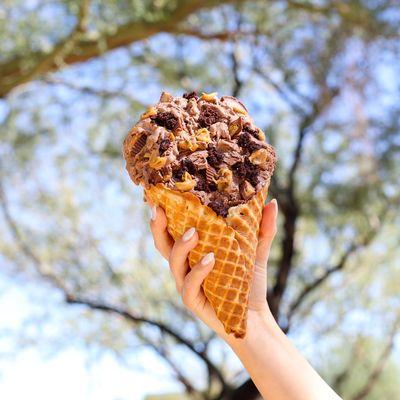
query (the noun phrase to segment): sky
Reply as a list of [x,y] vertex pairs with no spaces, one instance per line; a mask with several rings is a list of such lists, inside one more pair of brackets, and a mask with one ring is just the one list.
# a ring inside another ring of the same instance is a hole
[[[125,366],[114,356],[108,353],[93,361],[88,362],[88,353],[72,344],[68,347],[63,347],[51,355],[44,353],[39,346],[33,346],[22,349],[15,349],[13,344],[6,335],[1,334],[6,330],[19,331],[24,328],[26,319],[36,311],[37,304],[32,304],[32,297],[38,290],[17,279],[11,279],[0,271],[0,399],[20,400],[28,398],[46,400],[55,399],[94,400],[142,400],[146,394],[175,392],[180,389],[175,383],[165,377],[165,368],[158,358],[146,351],[141,354],[140,361],[145,370]],[[81,85],[103,86],[103,80],[96,81],[98,76],[106,76],[110,65],[117,70],[125,71],[130,61],[130,56],[123,51],[118,51],[105,58],[110,64],[92,61],[83,66],[66,70],[62,74],[67,81],[77,82]],[[85,136],[90,129],[90,111],[96,119],[98,108],[94,105],[80,111],[81,103],[71,100],[67,112],[73,117],[65,132],[65,139],[76,142],[77,135]],[[130,69],[130,73],[138,74],[129,78],[129,83],[123,90],[132,95],[140,92],[140,81],[144,76],[145,96],[141,101],[150,102],[157,98],[160,90],[159,85],[148,83],[155,77],[137,73],[142,68]],[[249,108],[254,110],[258,116],[257,123],[261,125],[268,123],[268,112],[260,112],[267,102],[269,93],[265,91],[265,98],[261,97],[252,100]],[[296,338],[296,343],[308,357],[312,357],[314,342],[304,331],[302,336]],[[65,312],[53,291],[41,288],[41,296],[53,304],[53,310],[60,313]],[[122,207],[125,199],[116,197],[112,187],[107,198],[108,209]],[[118,230],[119,218],[110,213],[109,221],[102,220],[102,228]],[[68,101],[75,98],[82,99],[81,94],[58,88],[58,96]],[[49,175],[51,169],[50,160],[47,168],[42,168],[40,182],[50,184]],[[114,77],[104,84],[111,89],[119,89],[119,83],[116,72]],[[50,123],[57,104],[43,113]],[[105,132],[97,132],[99,141],[110,133],[105,126]],[[0,122],[5,111],[0,102]],[[151,43],[163,44],[163,36],[159,36],[158,40]],[[312,250],[316,246],[314,242],[305,244]],[[320,255],[323,260],[325,250],[321,252],[322,241],[319,247]],[[35,102],[32,107],[40,107],[40,100],[38,95],[38,106]],[[104,207],[105,197],[99,205],[100,209]],[[79,180],[73,176],[72,186]],[[92,195],[92,190],[88,189],[85,193]],[[98,189],[93,181],[93,191]],[[21,121],[28,127],[29,121]],[[326,318],[326,310],[322,310],[322,312]],[[86,105],[91,103],[85,98]],[[269,99],[269,103],[277,104]],[[26,105],[21,100],[22,107]],[[69,150],[72,146],[64,148]]]
[[[46,355],[38,347],[30,347],[26,349],[15,351],[14,344],[1,334],[5,329],[19,330],[31,312],[31,290],[24,285],[7,278],[0,273],[0,399],[15,400],[33,399],[50,400],[56,399],[61,400],[142,400],[147,394],[170,393],[177,393],[180,388],[165,377],[165,368],[152,353],[143,353],[140,358],[146,369],[142,371],[137,369],[133,370],[123,365],[113,356],[109,354],[102,355],[100,359],[88,363],[88,354],[79,348],[68,347],[57,352],[53,355]],[[55,297],[49,293],[49,298]],[[151,368],[151,374],[146,368]]]

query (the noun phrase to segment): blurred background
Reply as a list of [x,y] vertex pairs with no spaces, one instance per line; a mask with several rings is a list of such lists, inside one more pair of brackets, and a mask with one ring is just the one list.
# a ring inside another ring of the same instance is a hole
[[267,1],[163,0],[2,0],[0,10],[0,397],[4,399],[148,400],[155,399],[259,399],[257,391],[231,350],[181,306],[166,264],[154,250],[148,227],[149,213],[142,200],[142,190],[130,183],[121,154],[122,140],[145,107],[157,101],[163,89],[177,95],[193,90],[238,96],[278,151],[279,161],[270,192],[280,203],[279,232],[273,246],[269,267],[269,302],[275,317],[294,343],[341,396],[349,400],[400,399],[400,272],[399,187],[400,161],[399,109],[400,105],[400,6],[397,0],[271,0]]

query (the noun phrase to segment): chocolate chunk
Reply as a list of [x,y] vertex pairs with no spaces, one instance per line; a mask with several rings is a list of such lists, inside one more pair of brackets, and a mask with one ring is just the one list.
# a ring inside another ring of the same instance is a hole
[[197,177],[197,183],[195,189],[201,191],[209,192],[206,178],[203,174],[199,174]]
[[216,213],[217,214],[223,217],[226,217],[228,214],[229,205],[223,199],[219,198],[215,198],[209,203],[209,207],[215,211]]
[[244,162],[237,162],[239,163],[235,163],[232,167],[232,169],[235,175],[240,179],[245,179],[246,175],[246,168]]
[[159,112],[155,115],[150,117],[157,125],[164,127],[169,130],[173,131],[174,130],[179,126],[179,121],[177,117],[170,112]]
[[208,165],[205,171],[205,175],[208,187],[208,190],[209,192],[218,190],[217,189],[217,185],[215,181],[217,174],[215,170],[215,169]]
[[196,172],[196,167],[192,160],[188,159],[189,158],[185,158],[183,159],[182,160],[181,169],[188,172],[192,175],[194,175]]
[[259,181],[260,171],[258,167],[250,162],[250,160],[246,157],[244,162],[244,166],[246,171],[246,179],[255,187],[256,187]]
[[204,150],[202,151],[197,151],[188,155],[188,159],[190,159],[195,165],[197,170],[201,170],[207,168],[207,161],[206,159],[208,155],[208,152]]
[[207,127],[221,120],[221,115],[219,111],[214,107],[211,105],[207,104],[203,106],[199,117],[198,122],[201,127]]
[[154,185],[163,181],[163,177],[160,172],[161,171],[153,170],[150,175],[149,178],[149,183]]
[[175,181],[181,181],[183,176],[184,171],[180,168],[173,170],[172,176]]
[[173,170],[173,174],[172,175],[175,180],[181,181],[184,173],[187,172],[192,175],[196,175],[196,167],[194,163],[189,159],[187,158],[183,158],[180,163],[180,164],[177,168]]
[[162,155],[165,153],[165,152],[169,147],[171,143],[171,140],[167,138],[166,139],[162,139],[159,146],[159,154]]
[[147,138],[145,134],[142,134],[137,140],[131,150],[131,155],[134,156],[139,153],[146,144],[146,142]]
[[207,160],[209,164],[213,167],[218,168],[223,159],[223,155],[219,152],[218,152],[213,144],[210,144],[208,147],[208,155]]
[[244,132],[239,136],[238,141],[238,145],[243,149],[248,151],[251,153],[263,147],[260,143],[258,143],[251,137],[250,133],[246,132]]
[[188,100],[193,98],[197,100],[199,97],[197,92],[195,91],[191,91],[193,92],[188,92],[183,94],[183,98],[187,99]]
[[259,139],[259,131],[257,129],[253,129],[250,125],[251,124],[247,124],[241,129],[246,132],[247,132],[257,139]]

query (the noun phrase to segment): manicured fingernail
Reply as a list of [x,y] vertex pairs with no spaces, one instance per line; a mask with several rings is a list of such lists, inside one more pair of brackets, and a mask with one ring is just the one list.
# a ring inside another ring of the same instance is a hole
[[194,227],[191,228],[185,232],[183,236],[182,235],[182,240],[185,241],[185,242],[190,240],[193,236],[195,232],[196,231]]
[[150,210],[151,216],[151,220],[153,220],[153,222],[156,218],[157,213],[156,206],[151,206]]
[[201,263],[204,267],[205,266],[209,264],[213,261],[214,261],[214,254],[215,253],[211,252],[209,253],[205,256],[203,258],[201,261]]

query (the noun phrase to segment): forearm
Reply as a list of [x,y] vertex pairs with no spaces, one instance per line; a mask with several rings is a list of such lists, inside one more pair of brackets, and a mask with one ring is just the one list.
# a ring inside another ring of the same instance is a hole
[[311,400],[340,399],[311,366],[292,344],[276,323],[271,315],[263,315],[253,312],[248,321],[247,337],[241,340],[230,337],[225,339],[241,360],[263,397],[269,400]]

